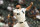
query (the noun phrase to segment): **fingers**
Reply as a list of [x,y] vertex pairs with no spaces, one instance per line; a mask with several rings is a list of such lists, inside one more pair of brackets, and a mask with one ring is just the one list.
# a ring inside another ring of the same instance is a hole
[[33,2],[31,2],[31,5],[33,5]]

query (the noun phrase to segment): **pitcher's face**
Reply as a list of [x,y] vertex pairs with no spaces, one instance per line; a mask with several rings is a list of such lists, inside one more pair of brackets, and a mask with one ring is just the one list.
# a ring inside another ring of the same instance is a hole
[[18,9],[21,8],[21,5],[16,5],[17,10]]

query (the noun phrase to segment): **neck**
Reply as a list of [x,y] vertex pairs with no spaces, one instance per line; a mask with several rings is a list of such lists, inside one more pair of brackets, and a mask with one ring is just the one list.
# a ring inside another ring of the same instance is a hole
[[21,10],[21,8],[18,9]]

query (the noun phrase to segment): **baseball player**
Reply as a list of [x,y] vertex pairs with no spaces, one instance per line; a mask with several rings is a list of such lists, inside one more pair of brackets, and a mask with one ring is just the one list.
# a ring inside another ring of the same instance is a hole
[[25,11],[29,11],[33,4],[33,2],[31,2],[31,4],[25,9],[26,8],[21,8],[21,5],[16,5],[16,9],[14,10],[13,11],[14,15],[15,13],[16,18],[18,21],[19,22],[15,25],[13,26],[16,27],[29,27],[29,26],[25,20],[26,20],[25,15]]

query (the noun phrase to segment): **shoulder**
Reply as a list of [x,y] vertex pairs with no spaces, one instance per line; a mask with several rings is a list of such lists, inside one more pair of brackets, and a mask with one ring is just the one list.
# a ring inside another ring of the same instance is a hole
[[25,8],[22,8],[23,11]]
[[17,10],[18,9],[14,9],[13,12],[16,12]]
[[22,8],[23,11],[25,11],[25,8]]

